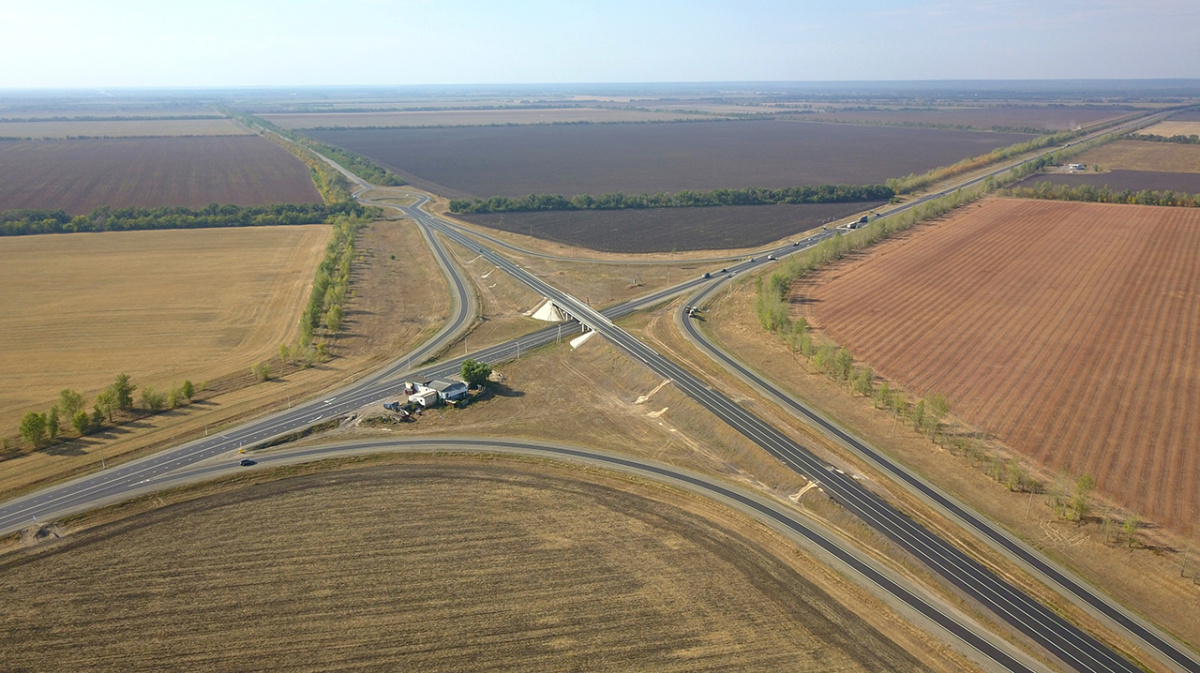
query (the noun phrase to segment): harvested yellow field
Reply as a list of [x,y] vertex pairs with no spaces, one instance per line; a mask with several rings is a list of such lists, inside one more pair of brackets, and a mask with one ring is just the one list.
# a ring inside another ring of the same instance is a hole
[[197,382],[250,366],[253,362],[270,357],[281,343],[294,337],[314,272],[331,230],[325,224],[291,227],[115,232],[0,238],[0,354],[0,381],[0,427],[14,434],[20,415],[30,410],[46,410],[64,387],[76,389],[90,400],[120,372],[128,372],[137,386],[151,385],[160,389],[187,378]]
[[1089,151],[1074,160],[1087,164],[1090,170],[1093,165],[1098,165],[1102,171],[1119,170],[1129,170],[1200,173],[1200,145],[1129,140],[1123,140],[1106,144]]
[[1140,134],[1159,135],[1167,137],[1178,135],[1190,136],[1191,135],[1200,135],[1200,121],[1164,121],[1139,131]]
[[601,474],[499,460],[376,465],[260,483],[172,505],[3,557],[0,562],[7,597],[0,609],[0,661],[14,670],[227,671],[569,671],[596,670],[697,671],[899,671],[958,670],[929,642],[803,554],[735,514],[707,501]]
[[103,121],[74,120],[70,121],[0,121],[0,138],[61,139],[71,137],[153,137],[250,135],[252,132],[228,118],[204,119],[123,120]]

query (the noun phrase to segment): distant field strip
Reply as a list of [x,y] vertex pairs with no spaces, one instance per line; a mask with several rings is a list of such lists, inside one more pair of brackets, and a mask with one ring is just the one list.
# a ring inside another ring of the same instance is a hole
[[215,119],[176,120],[62,121],[0,122],[0,138],[61,139],[69,137],[151,137],[249,135],[250,131],[229,119],[219,118]]
[[1141,130],[1137,133],[1148,135],[1158,135],[1168,137],[1179,135],[1189,136],[1192,135],[1200,135],[1200,121],[1175,121],[1167,120]]
[[125,207],[187,206],[201,207],[214,203],[249,206],[279,203],[321,203],[321,199],[304,164],[284,149],[258,136],[226,136],[222,137],[20,141],[0,141],[0,210],[25,208],[62,209],[73,214],[85,214],[100,206]]
[[1075,160],[1087,164],[1089,169],[1097,165],[1103,170],[1129,170],[1175,172],[1200,173],[1200,145],[1196,145],[1128,140],[1122,140],[1102,145],[1081,155]]
[[945,393],[956,413],[994,433],[1009,445],[1051,467],[1095,475],[1101,488],[1141,513],[1183,529],[1200,521],[1200,413],[1195,412],[1200,390],[1200,213],[1193,209],[1003,199],[990,201],[948,221],[879,246],[864,259],[845,263],[810,291],[809,314],[819,326],[882,374],[922,395]]
[[675,112],[596,108],[549,108],[545,109],[453,110],[406,111],[277,113],[257,115],[286,129],[299,129],[323,127],[409,127],[432,126],[474,126],[485,125],[574,123],[587,122],[600,123],[625,122],[670,121],[684,119],[697,119],[698,115]]
[[330,229],[326,224],[263,228],[92,233],[4,238],[0,243],[0,350],[5,356],[0,361],[0,427],[10,434],[24,411],[48,408],[62,388],[75,388],[90,397],[121,371],[129,372],[137,384],[159,387],[188,377],[196,382],[247,367],[258,359],[266,359],[296,332],[316,263],[321,257]]

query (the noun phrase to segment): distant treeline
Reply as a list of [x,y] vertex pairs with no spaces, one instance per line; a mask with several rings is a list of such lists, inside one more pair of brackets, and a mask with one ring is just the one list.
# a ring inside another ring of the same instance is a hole
[[1188,135],[1178,134],[1170,136],[1166,136],[1155,134],[1143,134],[1133,133],[1126,136],[1128,139],[1153,142],[1160,142],[1186,144],[1200,144],[1200,135],[1194,134]]
[[1190,194],[1182,192],[1145,190],[1112,190],[1108,186],[1098,187],[1091,185],[1057,185],[1044,180],[1031,187],[1013,187],[1006,191],[1011,196],[1023,198],[1104,203],[1189,207],[1200,207],[1200,194]]
[[134,230],[236,227],[311,224],[327,222],[336,215],[353,215],[360,216],[373,210],[352,202],[341,202],[332,204],[281,204],[262,206],[210,205],[199,210],[184,207],[132,208],[113,209],[107,206],[98,208],[86,215],[73,216],[61,210],[18,210],[0,211],[0,236],[12,236],[38,234]]
[[472,214],[479,213],[569,210],[607,210],[751,205],[833,203],[888,200],[896,194],[892,189],[884,185],[820,185],[768,189],[764,188],[720,189],[708,191],[694,191],[686,190],[674,193],[638,194],[610,193],[597,196],[577,195],[569,198],[559,195],[533,194],[520,198],[494,196],[488,199],[451,199],[449,206],[451,212]]

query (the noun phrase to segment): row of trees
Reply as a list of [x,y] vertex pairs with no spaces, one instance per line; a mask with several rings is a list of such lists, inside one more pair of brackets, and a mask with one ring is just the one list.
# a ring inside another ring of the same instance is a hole
[[888,179],[885,183],[899,194],[911,193],[956,176],[965,174],[995,163],[1007,160],[1035,150],[1062,144],[1085,133],[1081,131],[1064,132],[1043,136],[1020,143],[994,150],[986,154],[962,160],[950,166],[937,168],[920,175],[911,174],[905,177]]
[[324,256],[316,271],[308,305],[301,319],[301,348],[307,348],[312,341],[314,331],[322,326],[331,333],[337,333],[341,328],[345,313],[345,303],[348,298],[351,266],[355,252],[355,241],[357,234],[366,222],[358,218],[345,217],[335,220],[331,239],[328,243]]
[[1160,191],[1145,189],[1136,191],[1127,189],[1123,190],[1113,190],[1107,185],[1098,188],[1092,185],[1056,185],[1044,180],[1030,187],[1012,187],[1005,192],[1009,195],[1019,198],[1106,203],[1185,207],[1200,207],[1200,194],[1192,194],[1168,190]]
[[753,205],[857,202],[889,200],[896,194],[892,189],[884,185],[819,185],[770,189],[766,188],[718,189],[707,191],[686,190],[674,193],[639,194],[609,193],[596,196],[584,194],[567,198],[561,195],[533,194],[520,198],[494,196],[487,199],[456,199],[450,201],[449,208],[454,213],[480,213],[570,210],[606,210]]
[[1182,134],[1178,134],[1170,136],[1165,136],[1157,134],[1144,134],[1132,133],[1125,137],[1134,140],[1138,140],[1152,142],[1161,142],[1185,144],[1200,144],[1200,135],[1194,134],[1186,135]]
[[9,236],[41,234],[158,229],[179,229],[289,225],[323,223],[338,215],[366,215],[369,209],[351,201],[329,204],[277,204],[266,206],[211,205],[196,209],[184,207],[126,208],[114,209],[104,205],[85,215],[72,216],[61,210],[12,210],[0,212],[0,235]]
[[[106,421],[113,423],[118,412],[131,412],[136,409],[133,394],[137,389],[128,374],[122,373],[106,388],[97,395],[90,413],[86,410],[86,401],[83,395],[72,389],[65,389],[60,392],[58,402],[46,412],[29,411],[21,420],[19,431],[27,446],[36,449],[49,445],[64,436],[68,425],[80,437],[92,434],[102,429]],[[191,401],[198,392],[190,380],[185,380],[182,384],[164,392],[148,386],[141,391],[142,407],[149,412],[157,412],[167,408],[175,408]]]

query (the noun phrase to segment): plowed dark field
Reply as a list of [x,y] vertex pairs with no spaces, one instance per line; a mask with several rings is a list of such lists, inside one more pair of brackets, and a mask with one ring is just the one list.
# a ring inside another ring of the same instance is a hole
[[[823,589],[820,568],[774,555],[783,545],[768,546],[731,526],[745,520],[687,505],[687,499],[587,472],[583,479],[546,466],[452,465],[383,465],[253,485],[163,509],[64,539],[57,548],[18,553],[0,560],[6,598],[0,610],[0,660],[5,670],[70,671],[542,671],[642,670],[651,671],[923,671],[929,652],[909,653]],[[887,629],[904,635],[906,626],[892,622]]]
[[807,310],[814,322],[885,376],[922,395],[945,393],[957,414],[987,429],[1012,447],[1052,467],[1095,476],[1101,489],[1155,520],[1183,529],[1200,522],[1200,412],[1200,264],[1200,209],[1000,199],[883,245],[822,275],[808,291],[812,302]]
[[923,171],[1031,138],[1021,134],[771,121],[692,122],[688,123],[332,130],[310,132],[313,137],[373,158],[420,187],[450,197],[524,196],[530,193],[593,194],[616,192],[634,193],[750,187],[780,187],[816,184],[868,184]]
[[1130,190],[1134,191],[1147,190],[1162,191],[1169,190],[1177,192],[1200,193],[1200,173],[1133,170],[1114,170],[1106,173],[1089,172],[1033,175],[1017,184],[1021,187],[1033,187],[1042,182],[1049,182],[1056,185],[1067,185],[1072,187],[1084,185],[1090,185],[1100,188],[1107,186],[1113,191]]
[[319,203],[321,199],[304,164],[287,151],[257,136],[233,136],[225,137],[180,137],[15,141],[0,141],[0,210],[25,208],[62,209],[73,214],[84,214],[99,206],[126,207],[188,206],[201,207],[214,203],[246,206],[279,203]]
[[690,208],[679,208],[590,211],[527,212],[454,216],[466,221],[497,229],[606,252],[639,253],[696,250],[722,250],[763,245],[884,204],[877,202]]

